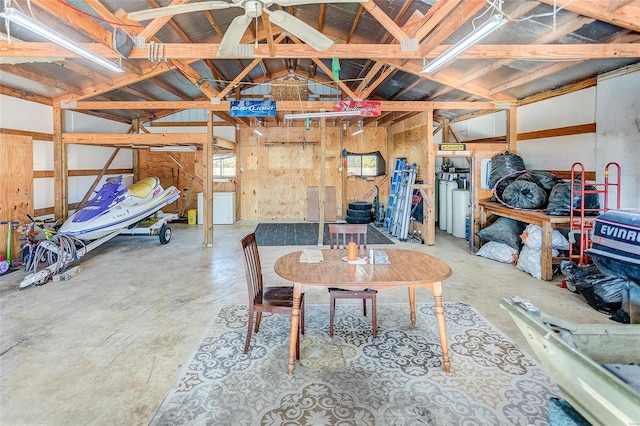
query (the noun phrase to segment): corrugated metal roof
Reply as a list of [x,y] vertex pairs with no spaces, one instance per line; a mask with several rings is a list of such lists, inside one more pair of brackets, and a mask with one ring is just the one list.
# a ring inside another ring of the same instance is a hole
[[[454,61],[433,78],[398,68],[376,87],[368,97],[372,99],[411,101],[435,100],[440,101],[487,100],[502,86],[501,95],[521,99],[639,61],[637,57],[628,58],[552,60],[525,59],[501,60],[500,66],[489,70],[466,82],[466,77],[494,63],[496,59],[462,59]],[[357,50],[359,44],[379,44],[381,58],[360,59],[344,58],[340,60],[340,80],[352,90],[356,90],[373,65],[380,59],[386,64],[366,85],[373,84],[386,68],[403,64],[421,65],[416,60],[395,62],[393,58],[384,58],[390,44],[398,44],[375,14],[381,11],[403,31],[410,33],[436,15],[437,10],[456,0],[424,1],[374,0],[368,5],[354,3],[301,5],[281,9],[317,28],[321,26],[325,35]],[[507,14],[516,14],[530,3],[529,10],[483,40],[486,45],[523,45],[535,43],[542,38],[547,43],[562,45],[604,44],[613,41],[629,43],[640,39],[637,28],[622,27],[571,11],[571,4],[564,10],[555,11],[552,5],[532,2],[508,1],[502,6]],[[211,57],[207,60],[189,61],[190,73],[198,82],[189,81],[178,68],[147,79],[131,78],[130,90],[118,88],[107,92],[101,91],[98,99],[127,100],[164,100],[201,99],[205,96],[198,85],[207,82],[216,91],[221,91],[251,64],[251,59],[224,59]],[[0,67],[3,86],[53,98],[83,94],[97,86],[112,80],[113,76],[85,59],[65,59],[70,66],[42,62]],[[339,99],[341,92],[332,75],[328,75],[309,58],[287,59],[265,58],[260,65],[251,70],[239,84],[241,94],[269,96],[268,86],[253,85],[290,76],[307,79],[311,74],[318,82],[308,84],[316,99],[330,95]],[[155,40],[168,46],[178,43],[219,43],[232,20],[244,12],[239,6],[226,9],[176,15],[153,35]],[[109,17],[103,17],[84,0],[68,0],[69,8],[61,3],[58,7],[73,16],[79,22],[84,19],[97,23],[108,32],[114,30]],[[460,24],[443,40],[444,45],[458,41],[495,11],[486,7]],[[101,0],[102,5],[113,14],[149,9],[147,0]],[[67,32],[70,26],[62,15],[57,23],[49,14],[38,9],[39,1],[31,4],[38,20]],[[256,34],[264,34],[262,19],[255,19],[249,27],[242,43],[255,43]],[[114,110],[109,113],[126,120],[148,116],[151,112]],[[11,25],[11,36],[29,41],[42,41],[28,32]],[[623,22],[615,14],[625,6],[612,2],[601,2],[610,13],[612,22]],[[89,37],[79,28],[68,35],[78,41],[89,41]],[[438,111],[440,116],[450,118],[460,116],[468,111]],[[584,20],[567,34],[561,33],[563,26],[573,24],[578,19]],[[130,60],[133,65],[149,70],[149,63],[141,59]],[[29,13],[26,0],[15,1],[13,5]],[[463,81],[450,87],[440,82],[439,75],[447,76],[443,81]],[[573,5],[595,7],[592,3],[574,0]],[[155,0],[160,7],[171,4],[170,0]],[[324,65],[331,69],[331,59],[320,59]],[[237,91],[233,90],[226,97],[234,100]],[[453,10],[451,17],[465,2],[460,2]],[[547,67],[555,64],[558,69],[551,73]],[[6,33],[5,22],[0,22],[0,30]],[[286,37],[283,43],[292,44],[296,41]],[[373,3],[377,11],[367,11]],[[266,42],[262,37],[258,42],[263,46]],[[528,78],[535,72],[540,73],[534,78]],[[440,31],[440,25],[434,25],[435,31]],[[152,21],[142,21],[144,27]]]

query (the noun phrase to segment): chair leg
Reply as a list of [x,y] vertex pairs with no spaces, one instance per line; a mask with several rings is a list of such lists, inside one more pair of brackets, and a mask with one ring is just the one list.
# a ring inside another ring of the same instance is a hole
[[334,331],[334,325],[335,305],[335,298],[333,294],[330,294],[330,337],[333,337]]
[[298,337],[296,343],[296,359],[299,360],[300,358],[300,345],[301,333],[301,329],[299,326],[298,331]]
[[258,333],[261,321],[261,316],[262,312],[258,311],[256,315],[255,325],[254,332],[257,333]]
[[362,300],[363,304],[363,316],[365,316],[366,318],[367,314],[366,299],[367,298],[363,298]]
[[249,309],[248,328],[245,342],[244,353],[247,353],[249,349],[254,323],[254,313],[252,309]]
[[377,315],[376,304],[377,306],[376,299],[376,293],[373,293],[372,296],[371,300],[372,308],[371,306],[372,313],[372,317],[373,337],[376,338],[377,336]]
[[299,329],[300,329],[302,335],[304,335],[305,329],[305,309],[304,300],[303,298],[301,302],[300,315],[300,319],[299,323],[300,325]]

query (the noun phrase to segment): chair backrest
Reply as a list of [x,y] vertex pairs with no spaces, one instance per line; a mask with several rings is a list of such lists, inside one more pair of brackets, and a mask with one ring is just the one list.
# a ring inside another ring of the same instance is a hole
[[261,267],[258,248],[254,232],[251,232],[243,237],[241,240],[243,250],[245,273],[248,289],[249,301],[251,304],[262,303],[263,287],[263,279],[261,271]]
[[346,248],[348,243],[352,241],[355,242],[358,248],[367,248],[367,236],[368,224],[329,224],[330,248],[335,249]]

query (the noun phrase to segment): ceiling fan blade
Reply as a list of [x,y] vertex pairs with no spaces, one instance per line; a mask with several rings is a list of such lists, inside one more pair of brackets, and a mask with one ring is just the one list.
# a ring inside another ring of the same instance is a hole
[[242,15],[237,17],[232,21],[224,35],[218,48],[216,55],[217,57],[232,56],[234,55],[237,47],[252,20],[251,18],[245,15]]
[[273,3],[285,7],[290,6],[305,5],[309,4],[332,3],[363,3],[369,0],[274,0]]
[[299,19],[283,11],[277,10],[275,11],[268,11],[270,21],[284,29],[319,51],[327,49],[333,45],[333,41],[317,30]]
[[128,13],[128,18],[138,21],[142,21],[156,18],[171,15],[201,11],[225,9],[234,6],[236,6],[223,1],[206,1],[204,2],[170,6],[151,9]]

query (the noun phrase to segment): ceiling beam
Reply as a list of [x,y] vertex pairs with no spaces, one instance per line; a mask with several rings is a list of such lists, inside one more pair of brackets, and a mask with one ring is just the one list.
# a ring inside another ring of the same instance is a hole
[[368,98],[374,90],[378,88],[395,70],[395,67],[391,66],[387,66],[378,77],[377,79],[369,84],[364,91],[360,93],[361,98],[364,99]]
[[[120,109],[125,110],[135,109],[142,110],[173,110],[202,109],[214,111],[229,111],[230,101],[221,101],[217,104],[213,104],[208,100],[202,101],[111,101],[103,102],[81,101],[68,105],[62,105],[62,109],[79,110]],[[412,102],[398,101],[380,101],[381,109],[385,111],[411,111],[433,109],[506,109],[509,107],[493,102],[441,102],[419,101]],[[278,110],[299,111],[332,111],[335,105],[335,101],[299,101],[276,101]]]
[[[548,44],[488,45],[475,45],[456,57],[456,60],[473,59],[545,60],[635,58],[640,57],[640,46],[636,43],[621,43],[617,44],[596,43],[592,44]],[[335,44],[325,51],[318,51],[305,44],[275,44],[273,57],[270,53],[268,46],[262,44],[253,49],[253,56],[236,56],[224,59],[247,59],[264,58],[287,59],[291,58],[304,59],[330,59],[336,57],[342,59],[398,59],[413,60],[432,59],[448,49],[450,45],[442,45],[435,48],[423,57],[416,52],[403,52],[398,44]],[[0,55],[4,57],[33,57],[42,59],[51,58],[55,60],[80,58],[80,56],[53,43],[27,42],[12,42],[0,41]],[[219,59],[214,55],[219,45],[212,43],[164,43],[164,59],[179,59],[192,62],[207,59]],[[81,45],[98,54],[110,59],[120,57],[116,52],[94,43],[85,43]],[[148,59],[148,54],[146,48],[133,48],[128,59]]]
[[[552,42],[583,27],[583,26],[593,22],[593,19],[588,18],[581,16],[575,16],[563,24],[558,25],[554,31],[546,33],[537,39],[531,44],[535,45],[539,45]],[[463,84],[476,79],[488,73],[512,62],[512,59],[501,59],[492,61],[491,63],[464,76],[461,80]]]
[[540,2],[576,13],[604,22],[617,26],[629,29],[636,32],[640,32],[640,20],[637,19],[640,15],[640,1],[636,0],[627,1],[613,0],[540,0]]
[[430,52],[439,45],[469,20],[486,5],[486,0],[467,0],[463,2],[449,14],[430,32],[428,37],[419,45],[418,52],[424,56]]
[[[149,40],[165,25],[173,18],[173,15],[169,15],[160,17],[153,19],[150,23],[145,26],[143,30],[138,33],[139,36],[143,36],[145,40]],[[168,6],[180,5],[184,4],[188,2],[188,0],[173,0]],[[127,17],[127,21],[128,20],[132,22],[137,22],[133,20]]]
[[346,41],[348,43],[350,43],[361,17],[363,10],[364,12],[364,6],[363,8],[362,3],[359,7],[353,22]]
[[3,64],[0,67],[0,71],[15,75],[27,79],[39,82],[64,91],[78,95],[83,93],[81,89],[75,86],[65,83],[54,78],[39,72],[29,70],[15,65]]
[[463,1],[461,0],[438,0],[429,10],[425,17],[425,22],[415,29],[414,37],[420,40],[424,39],[438,24],[442,22],[449,13]]
[[405,31],[398,26],[385,12],[372,1],[367,1],[361,5],[398,41],[410,38]]

